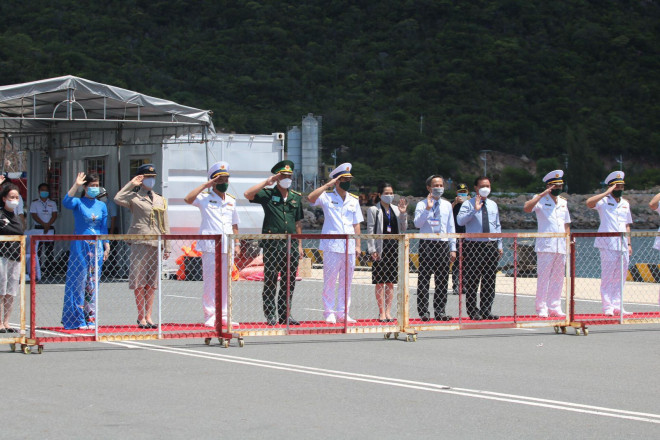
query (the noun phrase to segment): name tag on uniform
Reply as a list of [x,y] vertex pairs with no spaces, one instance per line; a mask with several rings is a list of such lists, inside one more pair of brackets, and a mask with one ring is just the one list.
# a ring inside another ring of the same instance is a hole
[[435,227],[440,225],[440,220],[438,219],[429,219],[427,220],[429,225]]
[[386,229],[386,232],[391,233],[392,231],[392,229],[390,225],[388,225]]
[[272,201],[277,202],[278,202],[282,199],[278,196],[272,196]]

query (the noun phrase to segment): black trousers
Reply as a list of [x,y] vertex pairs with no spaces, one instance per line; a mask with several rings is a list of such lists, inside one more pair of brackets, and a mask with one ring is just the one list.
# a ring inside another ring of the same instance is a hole
[[[275,318],[286,319],[287,315],[287,240],[263,240],[262,242],[264,253],[264,285],[262,294],[264,315],[268,318]],[[289,287],[289,306],[292,307],[293,292],[295,288],[296,278],[299,261],[298,240],[291,240],[290,272],[288,273]],[[282,274],[280,282],[279,295],[277,294],[278,280],[278,274]]]
[[434,275],[435,287],[433,304],[435,316],[445,312],[445,308],[447,301],[447,291],[450,260],[450,254],[449,243],[445,241],[420,240],[419,249],[419,269],[417,293],[417,308],[420,317],[429,314],[429,295],[430,277]]
[[[465,295],[466,306],[468,315],[472,316],[478,313],[485,315],[490,315],[495,295],[495,290],[496,274],[499,258],[499,253],[496,241],[475,241],[465,240],[463,246],[463,292]],[[477,291],[480,285],[480,307],[477,303]]]

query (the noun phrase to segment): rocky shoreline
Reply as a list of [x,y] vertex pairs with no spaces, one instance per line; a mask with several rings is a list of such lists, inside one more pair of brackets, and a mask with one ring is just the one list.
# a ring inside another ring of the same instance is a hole
[[[523,194],[515,196],[491,196],[492,200],[499,204],[501,225],[504,230],[536,230],[537,226],[536,217],[533,213],[528,214],[523,211],[523,204],[533,196]],[[660,186],[648,191],[636,191],[632,190],[624,192],[624,198],[630,202],[633,220],[632,229],[643,230],[657,230],[660,226],[660,215],[649,208],[648,204],[653,196],[660,191]],[[597,230],[599,223],[598,213],[594,210],[587,208],[585,201],[593,195],[562,195],[567,199],[572,222],[572,228],[582,230]],[[303,229],[312,230],[322,228],[323,220],[323,213],[321,209],[312,207],[305,201],[303,206],[304,212]],[[408,196],[408,229],[415,229],[413,223],[413,216],[415,205],[423,198]],[[366,211],[369,206],[362,206],[363,213],[366,221]],[[397,203],[398,197],[393,203]]]

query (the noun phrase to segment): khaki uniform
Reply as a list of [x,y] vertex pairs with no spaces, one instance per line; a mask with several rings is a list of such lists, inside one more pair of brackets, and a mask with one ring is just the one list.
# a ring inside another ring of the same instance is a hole
[[[132,220],[131,225],[127,232],[128,234],[147,235],[154,235],[169,234],[170,232],[167,210],[167,202],[162,196],[152,191],[148,191],[141,187],[136,193],[134,184],[130,182],[118,192],[114,198],[117,205],[129,208],[132,214]],[[150,240],[139,240],[132,242],[153,246],[157,246],[157,242]],[[165,252],[170,252],[170,243],[164,240],[164,248]],[[151,193],[153,200],[149,197],[149,193]]]

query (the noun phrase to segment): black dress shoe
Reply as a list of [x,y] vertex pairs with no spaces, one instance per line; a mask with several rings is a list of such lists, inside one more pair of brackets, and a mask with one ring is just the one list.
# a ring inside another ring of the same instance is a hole
[[422,316],[420,317],[422,321],[426,322],[430,320],[430,315],[428,314],[422,314],[424,315],[420,315]]
[[488,320],[498,320],[501,318],[497,315],[495,315],[488,313],[483,315],[483,319]]
[[146,324],[141,324],[139,320],[137,320],[137,324],[140,329],[150,329],[151,327],[150,325],[145,323]]
[[453,318],[449,315],[444,314],[446,313],[440,313],[435,315],[435,320],[440,321],[448,321],[452,319]]
[[148,328],[150,328],[154,329],[158,328],[158,324],[152,323],[147,323]]
[[483,318],[480,313],[477,313],[469,315],[470,319],[474,321],[479,321],[483,319]]
[[267,317],[266,323],[270,326],[273,326],[277,324],[277,319],[273,316],[269,316],[271,317]]
[[[291,325],[300,325],[300,322],[290,316],[288,320],[290,326]],[[287,322],[286,319],[282,318],[280,318],[279,321],[280,324],[284,324],[284,326]]]

